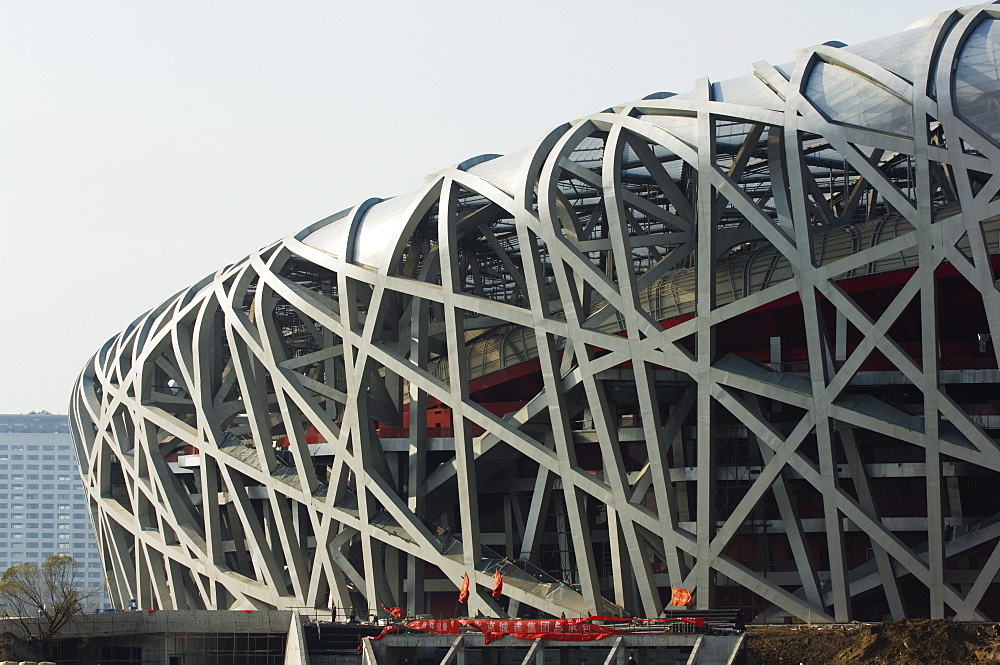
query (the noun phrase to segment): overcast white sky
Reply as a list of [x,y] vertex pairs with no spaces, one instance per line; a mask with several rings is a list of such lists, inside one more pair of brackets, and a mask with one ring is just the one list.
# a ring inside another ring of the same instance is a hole
[[0,413],[40,410],[65,413],[74,377],[101,344],[141,313],[214,270],[334,212],[374,196],[387,197],[416,188],[426,174],[481,153],[512,153],[559,123],[658,91],[686,91],[699,76],[722,80],[750,72],[753,61],[785,62],[796,49],[834,39],[852,44],[896,32],[925,15],[952,8],[942,0],[697,2],[690,0],[631,1],[377,2],[129,2],[4,0],[0,5],[0,303]]

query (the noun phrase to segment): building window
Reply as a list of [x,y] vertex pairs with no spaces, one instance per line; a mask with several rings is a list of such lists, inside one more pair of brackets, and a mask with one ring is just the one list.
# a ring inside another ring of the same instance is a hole
[[70,549],[70,544],[68,543],[58,543],[57,545],[57,549]]

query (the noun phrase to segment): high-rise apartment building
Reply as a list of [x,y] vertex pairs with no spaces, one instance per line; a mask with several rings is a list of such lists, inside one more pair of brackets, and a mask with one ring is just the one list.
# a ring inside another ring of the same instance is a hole
[[25,414],[0,414],[0,571],[23,562],[41,563],[52,554],[68,554],[80,563],[80,584],[91,592],[92,605],[105,598],[105,584],[91,521],[87,509],[66,417],[42,411]]

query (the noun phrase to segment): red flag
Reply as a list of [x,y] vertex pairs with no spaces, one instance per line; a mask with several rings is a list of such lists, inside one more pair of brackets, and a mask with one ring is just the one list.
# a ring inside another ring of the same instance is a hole
[[393,618],[397,619],[401,619],[405,616],[405,612],[401,608],[397,607],[388,607],[382,603],[381,605],[383,610],[390,614]]
[[468,575],[464,574],[458,597],[458,603],[461,604],[467,602],[469,595],[470,581]]
[[688,590],[676,587],[671,587],[672,592],[671,603],[672,606],[688,606],[692,604],[692,593]]
[[494,583],[493,587],[492,596],[494,599],[498,599],[502,596],[503,582],[503,578],[499,568],[495,568]]

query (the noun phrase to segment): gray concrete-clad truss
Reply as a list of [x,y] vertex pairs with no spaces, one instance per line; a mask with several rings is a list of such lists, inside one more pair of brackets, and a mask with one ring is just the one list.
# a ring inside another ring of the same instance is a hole
[[[495,616],[603,612],[658,615],[672,585],[693,590],[699,608],[714,607],[719,588],[743,587],[763,606],[812,621],[850,620],[856,604],[877,594],[889,615],[980,617],[1000,565],[998,511],[962,523],[962,476],[997,479],[1000,450],[988,424],[950,396],[938,341],[939,269],[949,265],[978,292],[992,339],[1000,337],[1000,297],[991,260],[998,250],[1000,138],[996,133],[1000,7],[986,5],[933,16],[894,36],[851,47],[825,45],[805,49],[783,66],[755,62],[752,75],[720,83],[699,80],[691,94],[660,93],[559,126],[523,153],[476,158],[434,174],[414,193],[345,210],[217,272],[141,317],[102,348],[85,368],[73,392],[71,421],[113,598],[148,608],[354,607],[375,613],[381,603],[427,612],[428,593],[454,593],[464,573],[475,583],[466,612]],[[807,361],[782,363],[782,336],[771,337],[769,365],[719,348],[719,332],[778,302],[794,302]],[[872,461],[867,443],[874,434],[881,444],[918,455],[897,473],[921,478],[916,516],[889,516],[879,507],[878,484],[894,471]],[[734,543],[753,530],[765,503],[775,512],[767,537],[787,544],[793,566],[779,575],[734,553]],[[503,373],[527,372],[540,388],[507,412],[494,413],[476,394]],[[875,312],[860,305],[843,280],[903,270],[900,289]],[[906,412],[856,387],[881,381],[917,391],[920,413]],[[921,345],[915,350],[895,342],[893,325],[916,307]],[[723,429],[740,437],[749,466],[723,459]],[[851,563],[849,532],[869,539],[870,559]],[[506,596],[498,603],[489,593],[495,567],[504,569]],[[960,373],[962,381],[997,382],[996,369]],[[433,429],[428,413],[450,408],[452,427]],[[638,408],[628,423],[617,410],[623,391]],[[865,363],[878,353],[893,370],[868,372]],[[800,518],[805,496],[815,497],[818,516]]]

